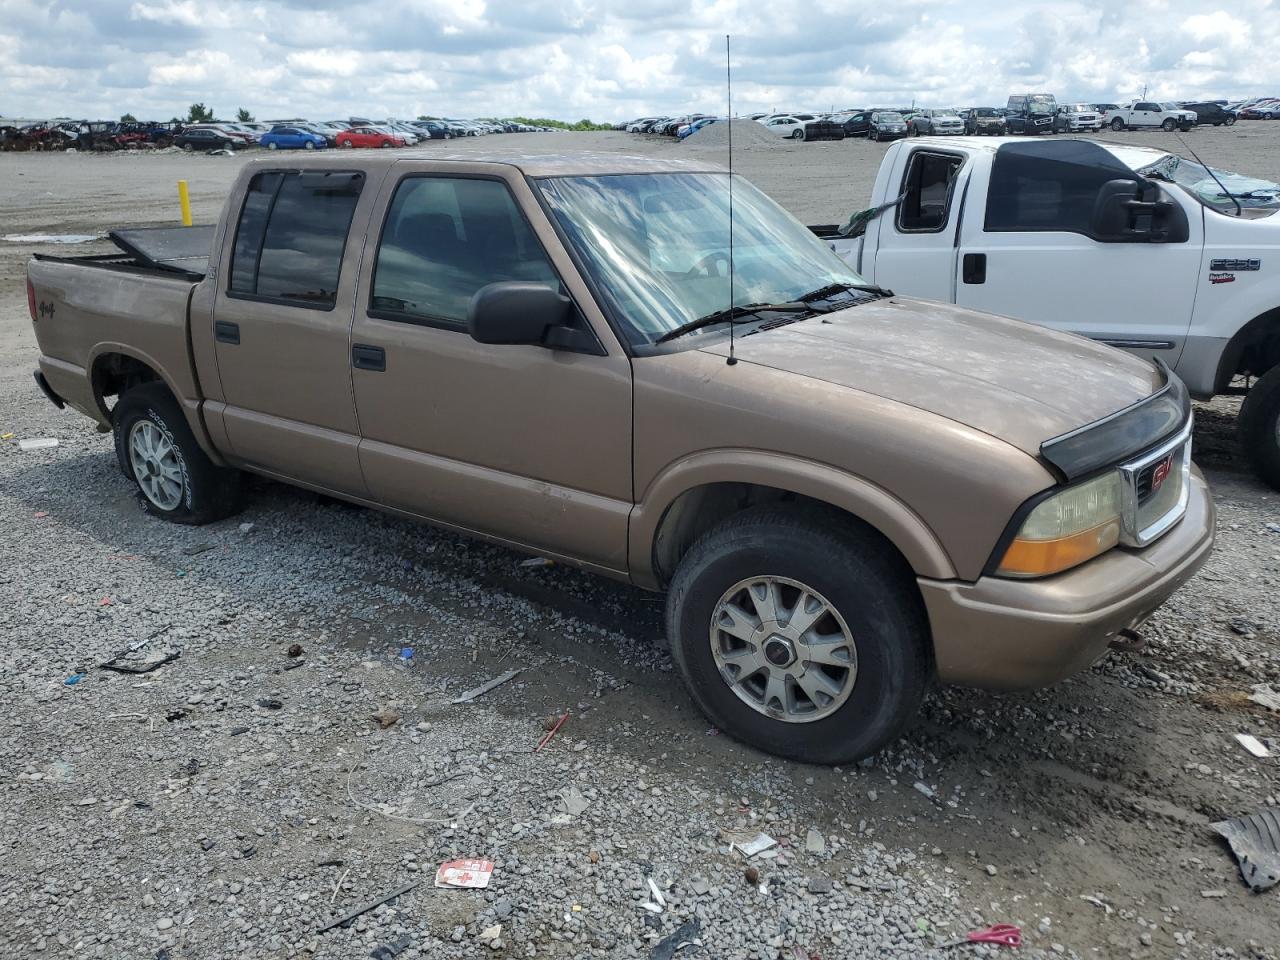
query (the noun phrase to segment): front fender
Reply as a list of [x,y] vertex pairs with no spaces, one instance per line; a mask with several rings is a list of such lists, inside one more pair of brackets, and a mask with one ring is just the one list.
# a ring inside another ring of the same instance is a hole
[[721,483],[745,483],[775,488],[823,502],[852,514],[878,530],[898,548],[917,575],[947,580],[957,577],[953,563],[936,536],[909,506],[882,488],[848,472],[818,462],[748,449],[722,449],[695,453],[674,462],[659,472],[639,498],[629,520],[629,565],[634,583],[654,590],[660,586],[658,574],[654,567],[654,542],[666,512],[682,494],[702,486]]

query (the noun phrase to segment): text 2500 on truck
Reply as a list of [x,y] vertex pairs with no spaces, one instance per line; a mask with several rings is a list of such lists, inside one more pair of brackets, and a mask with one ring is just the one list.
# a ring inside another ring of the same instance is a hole
[[375,155],[247,163],[207,241],[207,265],[171,231],[120,237],[133,253],[112,259],[34,258],[27,272],[43,390],[113,431],[119,464],[150,514],[182,523],[208,523],[236,510],[246,470],[551,557],[666,594],[666,628],[675,661],[697,703],[718,727],[766,751],[816,762],[842,762],[874,753],[908,725],[931,681],[1011,688],[1050,684],[1091,664],[1193,574],[1212,548],[1215,508],[1192,458],[1188,391],[1170,370],[1079,337],[951,306],[902,298],[867,283],[819,239],[740,177],[733,194],[733,278],[730,282],[729,175],[711,165],[586,155],[460,161]]

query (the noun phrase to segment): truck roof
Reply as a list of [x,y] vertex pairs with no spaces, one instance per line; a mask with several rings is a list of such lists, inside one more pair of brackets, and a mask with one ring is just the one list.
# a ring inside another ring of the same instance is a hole
[[1084,140],[1108,151],[1122,163],[1135,171],[1147,166],[1170,154],[1167,150],[1102,141],[1091,138],[1057,136],[1051,140],[1037,141],[1025,137],[1009,136],[1001,137],[950,136],[918,138],[900,142],[916,145],[924,144],[972,153],[986,152],[993,154],[1007,144],[1039,142],[1047,147],[1054,143]]
[[394,151],[330,151],[304,155],[292,154],[287,157],[267,156],[248,161],[247,168],[270,167],[373,170],[395,165],[426,161],[444,161],[472,165],[510,166],[531,177],[564,176],[587,176],[640,173],[665,173],[724,172],[724,167],[704,161],[654,158],[598,152],[579,151],[560,154],[538,154],[498,150],[481,153],[445,153],[427,148],[407,148]]

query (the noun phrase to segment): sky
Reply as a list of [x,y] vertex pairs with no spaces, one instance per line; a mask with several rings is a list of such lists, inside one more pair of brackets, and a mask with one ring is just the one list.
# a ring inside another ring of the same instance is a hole
[[185,116],[190,103],[203,102],[224,119],[243,106],[258,119],[515,115],[614,122],[646,115],[725,111],[724,37],[732,34],[734,113],[908,104],[931,106],[1003,105],[1012,92],[1052,92],[1061,100],[1119,101],[1131,95],[1176,100],[1280,94],[1280,0],[1235,0],[1224,6],[1179,0],[1068,0],[1062,2],[917,0],[820,0],[784,5],[772,0],[466,0],[140,0],[0,0],[0,117],[115,119],[127,111],[145,120]]

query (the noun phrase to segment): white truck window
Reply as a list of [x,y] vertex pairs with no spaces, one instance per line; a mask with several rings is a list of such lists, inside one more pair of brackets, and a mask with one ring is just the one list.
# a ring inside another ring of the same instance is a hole
[[911,155],[903,182],[903,199],[898,208],[897,226],[900,232],[941,232],[948,218],[952,185],[963,161],[958,155],[919,150]]

